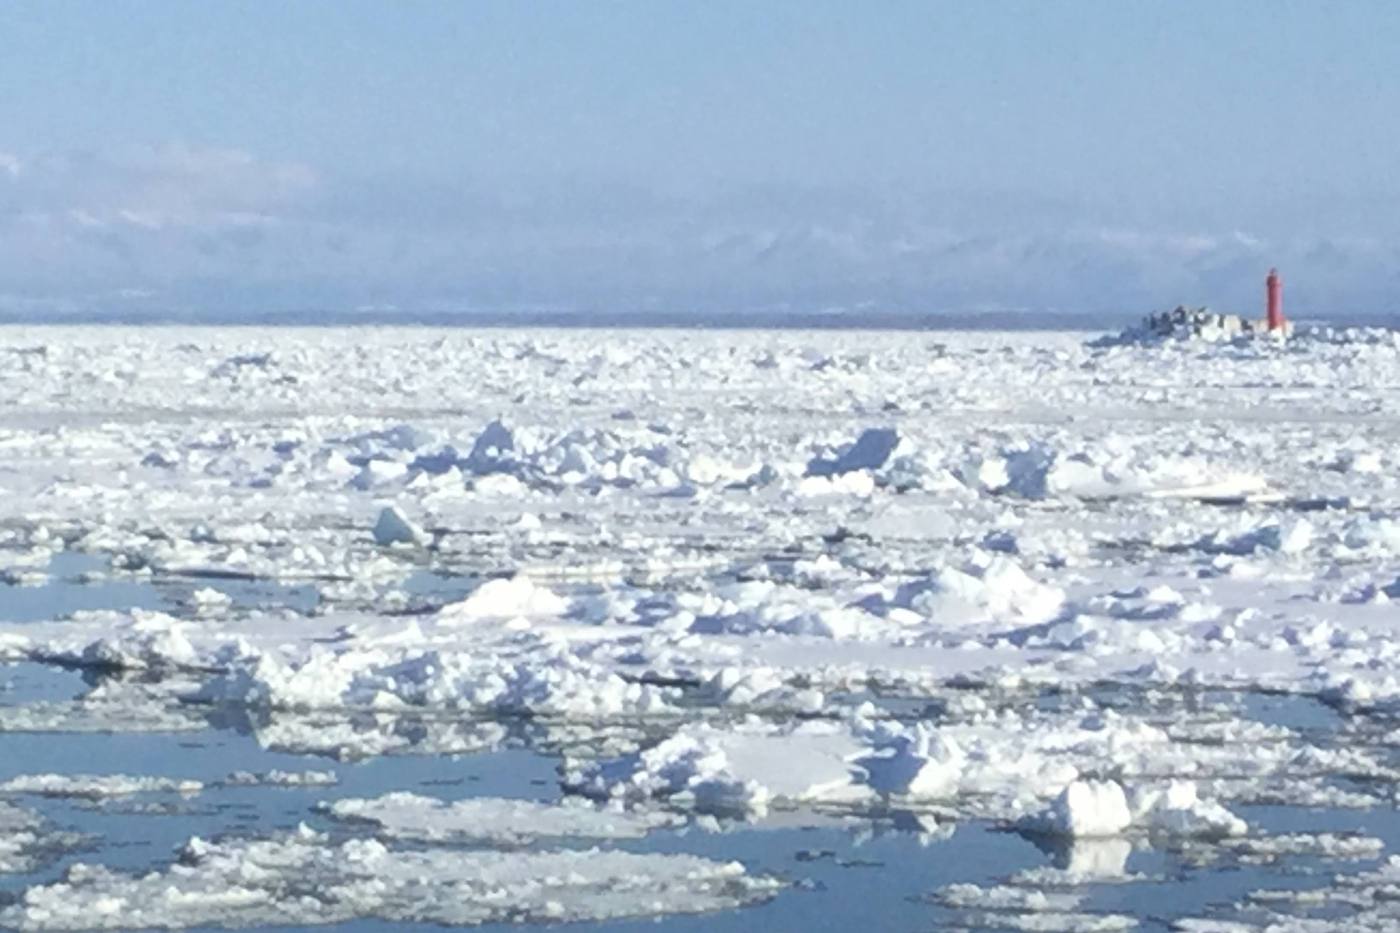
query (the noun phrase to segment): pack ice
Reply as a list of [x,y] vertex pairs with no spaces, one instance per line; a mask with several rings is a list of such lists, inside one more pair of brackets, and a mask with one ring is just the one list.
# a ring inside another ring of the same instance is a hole
[[614,851],[582,850],[518,853],[394,849],[369,838],[336,843],[302,825],[297,831],[266,839],[212,842],[193,837],[181,850],[179,860],[163,871],[134,876],[79,862],[69,868],[60,882],[28,888],[19,902],[0,909],[0,925],[23,931],[316,925],[366,919],[472,926],[493,922],[553,922],[619,919],[673,913],[700,913],[750,903],[771,894],[777,883],[748,878],[740,865],[680,855],[643,855]]
[[[1238,814],[1249,806],[1393,807],[1400,577],[1400,340],[1393,332],[1298,328],[1286,341],[1185,327],[1099,340],[1067,333],[664,332],[5,327],[0,341],[0,659],[89,671],[80,691],[0,706],[0,731],[196,731],[237,720],[268,749],[341,758],[474,752],[521,741],[560,760],[560,787],[578,806],[434,800],[413,795],[325,800],[320,812],[359,834],[348,841],[310,831],[192,843],[142,876],[80,863],[4,908],[0,924],[33,929],[311,922],[306,908],[281,900],[278,872],[309,872],[328,892],[321,915],[473,923],[509,919],[598,919],[730,906],[763,896],[772,883],[735,865],[626,854],[616,843],[682,825],[912,812],[946,822],[974,820],[1082,844],[1288,848]],[[0,792],[15,797],[182,792],[152,775],[32,775],[9,778]],[[13,861],[40,859],[47,829],[14,806]],[[1310,723],[1260,718],[1255,710],[1277,696],[1310,706]],[[560,835],[596,840],[601,854],[530,848]],[[989,910],[1022,889],[944,894]],[[50,591],[63,610],[21,612]],[[474,900],[493,877],[505,901]],[[528,847],[488,855],[462,844]]]

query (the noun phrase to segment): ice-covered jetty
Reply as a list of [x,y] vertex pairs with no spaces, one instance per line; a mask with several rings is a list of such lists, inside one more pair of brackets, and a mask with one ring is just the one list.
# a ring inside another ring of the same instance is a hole
[[1137,325],[1128,328],[1119,334],[1098,339],[1093,345],[1098,346],[1136,345],[1143,344],[1153,345],[1167,342],[1184,341],[1222,342],[1263,338],[1274,339],[1293,335],[1293,327],[1287,323],[1282,329],[1270,331],[1264,321],[1231,314],[1217,313],[1206,307],[1192,308],[1179,304],[1175,309],[1150,314]]
[[1174,310],[1148,315],[1141,328],[1150,334],[1165,338],[1225,339],[1269,333],[1262,323],[1236,315],[1212,312],[1208,307],[1190,308],[1179,304]]

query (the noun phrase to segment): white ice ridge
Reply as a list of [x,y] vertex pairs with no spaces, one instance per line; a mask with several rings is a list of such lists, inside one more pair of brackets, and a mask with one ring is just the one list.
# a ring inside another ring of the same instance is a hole
[[132,775],[54,774],[22,774],[0,783],[0,794],[98,798],[148,793],[174,793],[188,795],[198,794],[204,790],[204,783],[196,780],[184,780]]
[[[657,799],[671,807],[702,812],[762,816],[774,803],[872,811],[890,806],[986,819],[1048,835],[1095,838],[1121,835],[1219,840],[1243,836],[1249,828],[1227,805],[1258,800],[1256,795],[1286,791],[1307,802],[1324,781],[1300,776],[1302,772],[1389,775],[1393,773],[1377,756],[1317,749],[1284,742],[1285,732],[1262,727],[1223,730],[1181,722],[1177,738],[1132,717],[1114,714],[1025,716],[1008,711],[941,726],[862,721],[776,724],[755,718],[720,724],[686,724],[669,737],[633,753],[570,763],[563,782],[568,789],[594,798],[634,803]],[[1106,769],[1119,775],[1102,781],[1091,776]],[[1370,797],[1361,806],[1381,805],[1382,797]],[[1196,775],[1163,781],[1161,774]]]
[[501,845],[523,845],[541,839],[614,839],[641,838],[653,829],[677,824],[677,816],[657,812],[627,811],[617,807],[596,807],[572,797],[558,804],[503,798],[472,798],[450,802],[409,792],[395,792],[374,799],[346,798],[323,804],[323,809],[336,819],[372,824],[381,837],[440,842],[468,842]]
[[867,789],[858,785],[852,761],[863,747],[851,733],[837,724],[813,722],[791,727],[775,727],[752,721],[725,729],[703,724],[686,726],[654,747],[610,761],[583,764],[565,776],[566,786],[593,797],[626,801],[640,801],[657,798],[707,813],[762,813],[773,803],[856,802],[870,797]]
[[[464,600],[425,618],[403,620],[370,616],[332,616],[299,621],[291,638],[284,617],[256,617],[223,626],[192,622],[152,611],[82,613],[62,623],[0,630],[0,655],[181,674],[169,682],[170,699],[196,699],[208,702],[307,709],[323,708],[427,706],[579,716],[652,714],[669,710],[676,691],[623,678],[614,663],[590,660],[577,650],[557,616],[569,603],[526,579],[488,581]],[[590,637],[600,630],[588,624],[578,634]]]
[[[30,795],[52,797],[102,798],[154,793],[199,794],[212,784],[197,780],[121,774],[69,774],[42,773],[19,775],[0,782],[0,795]],[[265,772],[235,771],[212,785],[247,786],[328,786],[337,783],[336,774],[330,771],[306,771],[294,772],[275,769]]]
[[71,866],[59,882],[27,888],[14,903],[0,910],[0,926],[23,931],[319,925],[363,919],[462,926],[509,922],[576,922],[701,913],[738,907],[773,895],[780,885],[774,880],[748,875],[741,865],[682,855],[640,854],[603,850],[527,852],[393,849],[375,840],[354,839],[338,843],[303,826],[295,832],[267,839],[189,840],[175,864],[140,874],[128,874],[82,863]]
[[1132,827],[1173,837],[1219,838],[1244,835],[1248,828],[1244,821],[1219,804],[1201,800],[1193,783],[1174,781],[1163,788],[1146,788],[1136,794],[1131,802],[1120,784],[1114,781],[1075,780],[1069,784],[1045,810],[1022,820],[1022,827],[1035,832],[1074,837],[1109,837],[1125,835]]

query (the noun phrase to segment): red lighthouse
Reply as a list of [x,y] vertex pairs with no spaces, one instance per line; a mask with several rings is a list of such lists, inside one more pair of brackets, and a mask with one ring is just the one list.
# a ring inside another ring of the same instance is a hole
[[1266,279],[1267,309],[1267,327],[1270,332],[1281,330],[1285,327],[1282,304],[1282,282],[1276,269],[1271,269]]

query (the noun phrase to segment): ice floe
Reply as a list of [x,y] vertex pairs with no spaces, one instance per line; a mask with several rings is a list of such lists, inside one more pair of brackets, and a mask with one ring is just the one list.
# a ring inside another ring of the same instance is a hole
[[472,798],[450,802],[409,792],[396,792],[372,799],[344,798],[324,804],[325,811],[338,820],[371,824],[381,837],[437,842],[466,842],[499,845],[521,845],[544,839],[584,838],[597,840],[639,838],[657,828],[676,825],[677,817],[657,812],[630,812],[618,808],[596,807],[577,799],[554,805],[525,800],[494,798]]
[[407,545],[420,545],[426,542],[427,536],[423,529],[414,523],[397,507],[388,506],[381,511],[372,532],[376,543],[385,546],[400,544]]
[[87,844],[88,840],[76,833],[56,830],[38,813],[0,800],[0,874],[20,874],[32,872],[71,851]]
[[0,782],[0,794],[98,798],[147,793],[199,794],[204,788],[203,781],[185,780],[128,775],[50,774],[21,775]]
[[494,922],[574,922],[699,913],[738,906],[771,896],[780,887],[776,881],[748,875],[741,865],[682,855],[637,854],[602,850],[508,853],[485,851],[395,849],[373,840],[355,839],[339,842],[305,828],[269,839],[189,840],[173,864],[137,876],[79,862],[69,867],[60,881],[27,888],[12,905],[0,909],[0,925],[22,931],[319,925],[362,919],[472,926]]
[[867,792],[855,782],[852,761],[862,748],[845,729],[830,724],[815,722],[779,729],[753,722],[725,729],[705,725],[687,726],[653,747],[628,756],[581,767],[565,776],[565,786],[594,797],[633,801],[657,798],[702,812],[721,813],[762,812],[773,803],[818,802],[833,803],[863,798]]

